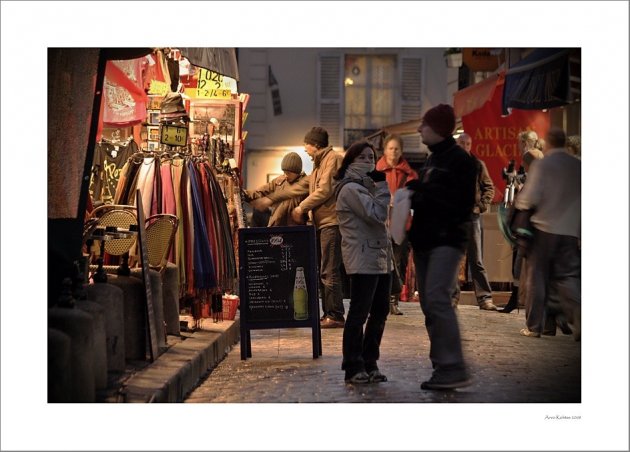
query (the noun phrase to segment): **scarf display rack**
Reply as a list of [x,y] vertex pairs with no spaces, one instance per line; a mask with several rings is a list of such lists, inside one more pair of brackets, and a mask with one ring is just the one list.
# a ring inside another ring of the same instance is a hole
[[205,153],[197,156],[184,147],[175,152],[165,146],[166,150],[147,152],[137,152],[130,156],[121,173],[116,190],[114,203],[134,205],[136,188],[142,193],[143,207],[148,216],[161,213],[176,215],[180,220],[175,240],[168,259],[178,267],[179,275],[180,299],[193,305],[192,313],[195,318],[200,318],[200,305],[211,303],[212,295],[235,291],[237,285],[237,266],[235,248],[237,230],[240,224],[238,212],[243,209],[239,195],[241,191],[239,179],[230,169],[220,173],[212,164]]

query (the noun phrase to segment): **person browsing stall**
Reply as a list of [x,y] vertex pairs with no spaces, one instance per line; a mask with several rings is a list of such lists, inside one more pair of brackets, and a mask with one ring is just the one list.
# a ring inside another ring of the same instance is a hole
[[[302,161],[300,156],[294,152],[289,152],[283,158],[281,164],[281,169],[284,174],[277,177],[268,183],[255,190],[250,191],[246,191],[246,198],[255,210],[263,212],[270,207],[272,212],[267,225],[268,227],[279,226],[291,226],[306,223],[306,217],[298,218],[298,221],[294,220],[291,214],[293,210],[309,194],[309,182],[308,177],[302,170]],[[291,191],[291,196],[285,200],[282,194],[288,192]]]

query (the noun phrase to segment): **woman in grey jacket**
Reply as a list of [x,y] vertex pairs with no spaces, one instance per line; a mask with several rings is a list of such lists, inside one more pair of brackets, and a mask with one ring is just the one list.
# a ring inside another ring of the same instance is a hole
[[355,384],[387,381],[386,377],[378,369],[379,348],[389,310],[389,294],[391,283],[392,261],[391,243],[386,225],[390,194],[384,173],[375,170],[376,154],[371,144],[363,140],[350,145],[335,178],[336,210],[342,240],[341,244],[343,261],[347,272],[351,279],[351,293],[350,306],[344,327],[342,368],[345,372],[345,382]]

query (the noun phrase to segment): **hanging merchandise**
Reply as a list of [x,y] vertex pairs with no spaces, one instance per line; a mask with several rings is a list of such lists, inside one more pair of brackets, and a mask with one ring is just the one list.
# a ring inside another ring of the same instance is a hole
[[164,213],[176,214],[180,221],[169,260],[178,266],[181,297],[195,297],[205,303],[211,293],[235,287],[237,274],[234,250],[233,231],[224,194],[214,171],[205,156],[195,156],[182,152],[167,152],[157,153],[137,152],[129,160],[122,171],[115,198],[117,203],[126,204],[133,203],[134,187],[140,189],[143,200],[143,208],[151,208],[151,214]]
[[93,202],[102,202],[106,204],[113,203],[116,190],[123,168],[129,157],[138,150],[138,146],[132,136],[127,139],[122,141],[115,139],[110,140],[103,138],[97,144],[94,151],[94,160],[89,191],[91,198]]
[[121,127],[134,125],[144,121],[146,114],[146,106],[147,96],[143,88],[142,70],[143,64],[143,58],[136,59],[107,61],[104,88],[104,102],[102,119],[103,124],[109,124]]

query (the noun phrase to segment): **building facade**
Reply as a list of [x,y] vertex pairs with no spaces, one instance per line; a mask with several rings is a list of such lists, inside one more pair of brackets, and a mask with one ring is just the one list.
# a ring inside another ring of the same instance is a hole
[[[367,136],[390,124],[419,119],[426,110],[438,104],[452,102],[452,95],[457,89],[458,70],[446,66],[441,48],[238,48],[238,62],[240,75],[239,91],[251,94],[244,129],[247,133],[244,172],[246,187],[251,188],[261,185],[280,172],[280,162],[285,152],[294,151],[302,156],[305,172],[310,173],[313,164],[303,149],[303,137],[310,128],[317,125],[324,127],[329,133],[330,144],[341,150],[357,139]],[[405,155],[421,154],[427,151],[417,133],[404,137]]]

